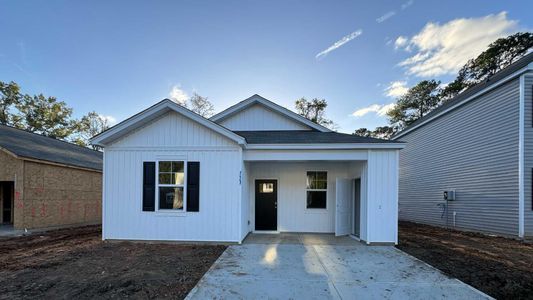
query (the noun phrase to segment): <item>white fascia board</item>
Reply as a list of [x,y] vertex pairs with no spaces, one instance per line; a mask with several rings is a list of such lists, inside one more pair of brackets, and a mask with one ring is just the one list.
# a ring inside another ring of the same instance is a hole
[[105,140],[114,136],[123,134],[124,132],[128,132],[130,127],[131,127],[138,123],[155,115],[156,116],[164,110],[169,109],[187,117],[192,120],[201,124],[216,132],[221,134],[236,142],[240,145],[247,144],[244,138],[225,128],[169,100],[166,99],[138,114],[114,126],[108,130],[90,139],[90,143],[98,146],[105,147]]
[[298,150],[329,149],[402,149],[406,146],[402,143],[335,143],[320,143],[318,144],[248,144],[244,147],[247,149],[268,150]]
[[416,129],[449,112],[450,111],[455,109],[461,106],[494,89],[515,78],[523,73],[528,71],[533,70],[533,63],[530,63],[529,65],[506,77],[502,79],[496,83],[482,90],[462,101],[456,104],[424,121],[417,125],[402,131],[392,138],[392,140],[397,140],[402,136]]
[[239,112],[252,105],[256,103],[260,103],[270,109],[274,111],[292,119],[300,123],[302,123],[312,128],[322,132],[331,132],[331,130],[323,126],[317,124],[300,115],[270,101],[258,95],[255,95],[215,115],[210,118],[211,121],[218,122],[234,114]]
[[293,150],[243,150],[243,160],[246,161],[364,161],[368,159],[368,150],[327,150],[321,149],[319,150],[309,150],[305,151]]

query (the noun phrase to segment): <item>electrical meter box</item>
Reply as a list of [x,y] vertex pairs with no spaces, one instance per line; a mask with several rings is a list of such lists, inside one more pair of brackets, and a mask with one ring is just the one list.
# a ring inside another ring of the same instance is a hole
[[456,196],[455,195],[455,190],[447,190],[443,192],[443,197],[445,201],[451,201],[455,200]]

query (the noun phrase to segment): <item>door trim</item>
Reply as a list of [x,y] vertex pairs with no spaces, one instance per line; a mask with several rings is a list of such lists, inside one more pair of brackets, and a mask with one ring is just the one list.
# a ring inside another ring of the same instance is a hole
[[[279,178],[255,178],[254,176],[253,181],[253,210],[252,214],[253,218],[253,228],[252,232],[255,233],[266,233],[264,234],[273,233],[280,233],[279,228],[279,206],[280,202],[279,193]],[[276,230],[257,230],[256,227],[256,220],[255,216],[256,208],[256,181],[258,181],[259,180],[272,181],[276,181],[276,199],[277,203],[276,212]]]

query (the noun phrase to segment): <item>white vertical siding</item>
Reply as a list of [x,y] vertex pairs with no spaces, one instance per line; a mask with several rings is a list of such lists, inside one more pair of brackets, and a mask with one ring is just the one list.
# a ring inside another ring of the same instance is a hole
[[251,231],[249,222],[250,218],[250,186],[248,173],[249,168],[248,163],[242,161],[241,182],[241,240],[245,238],[247,234]]
[[228,118],[221,121],[219,124],[231,130],[240,131],[263,130],[311,130],[311,128],[303,124],[285,116],[277,112],[275,112],[259,104],[255,104]]
[[[356,165],[343,162],[249,162],[249,184],[250,216],[251,228],[253,229],[255,225],[255,179],[278,179],[278,230],[284,232],[322,232],[331,233],[335,231],[335,182],[336,178],[350,178],[354,172],[349,168]],[[328,171],[327,209],[306,209],[306,171]]]
[[366,222],[367,220],[366,237],[362,239],[370,243],[377,242],[397,243],[398,209],[398,150],[369,150],[366,182],[367,192],[366,190],[365,209],[367,211]]
[[[239,147],[224,137],[176,113],[170,113],[116,142],[105,150],[104,165],[104,225],[103,239],[165,240],[210,241],[240,241],[241,236],[240,207],[240,193],[239,178],[242,161],[242,154]],[[179,213],[149,212],[142,212],[142,181],[143,161],[153,161],[157,159],[182,159],[200,162],[200,211]]]

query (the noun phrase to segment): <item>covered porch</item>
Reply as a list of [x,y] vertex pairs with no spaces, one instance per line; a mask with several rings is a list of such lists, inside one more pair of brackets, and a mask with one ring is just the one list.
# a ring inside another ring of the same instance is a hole
[[242,214],[243,238],[249,233],[332,233],[336,236],[352,236],[367,243],[384,243],[393,244],[397,243],[397,150],[274,150],[266,151],[259,153],[245,151],[244,156],[242,179],[243,210]]

